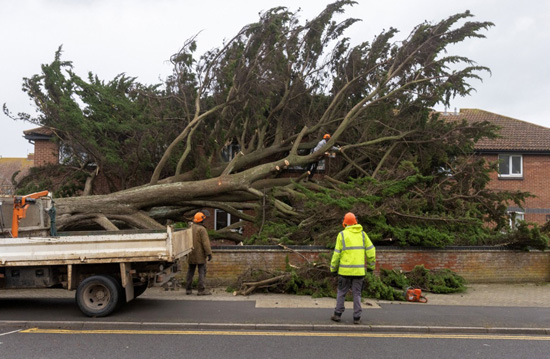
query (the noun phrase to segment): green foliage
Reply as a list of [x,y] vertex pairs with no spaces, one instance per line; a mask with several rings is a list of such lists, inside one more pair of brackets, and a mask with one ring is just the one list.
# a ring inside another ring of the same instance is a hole
[[[308,269],[303,269],[297,270],[292,268],[290,272],[289,278],[285,284],[283,284],[283,293],[302,295],[310,295],[315,298],[328,297],[336,297],[334,286],[335,282],[334,278],[328,277],[325,275],[319,275],[319,273],[315,273],[315,269],[311,267]],[[308,273],[308,276],[303,274]],[[310,275],[314,273],[314,276]]]
[[173,225],[175,229],[184,229],[189,227],[189,226],[188,222],[175,222],[177,223],[173,223],[175,224]]
[[294,244],[290,237],[299,229],[296,225],[291,225],[281,222],[279,223],[275,222],[269,221],[264,224],[261,232],[252,235],[248,240],[244,241],[244,244],[252,245],[271,244],[279,243],[284,244]]
[[388,286],[398,288],[405,289],[409,287],[421,288],[422,290],[441,294],[461,292],[465,291],[465,280],[460,276],[448,269],[438,270],[428,270],[422,265],[418,265],[410,272],[404,272],[399,271],[382,269],[380,277],[382,282]]
[[[331,224],[329,228],[317,235],[316,241],[330,246],[339,230],[339,223],[347,211],[354,212],[373,242],[384,241],[403,246],[445,247],[451,245],[476,245],[488,243],[497,233],[507,215],[506,200],[521,204],[529,194],[523,193],[492,192],[486,188],[489,178],[487,174],[492,169],[473,157],[469,160],[456,159],[456,166],[461,168],[454,177],[439,173],[440,164],[433,164],[429,174],[429,169],[420,167],[420,161],[402,161],[394,173],[384,173],[389,179],[376,179],[372,177],[351,178],[337,188],[327,188],[312,190],[304,186],[297,186],[306,197],[305,207],[311,211],[316,223]],[[476,196],[469,195],[473,186],[477,192]],[[471,167],[478,169],[472,172]]]
[[78,171],[76,172],[66,168],[54,165],[49,165],[41,167],[32,167],[28,175],[17,184],[16,194],[20,195],[24,195],[45,190],[48,190],[53,193],[54,198],[71,197],[76,195],[83,190],[87,175],[85,172]]
[[25,195],[45,190],[46,189],[50,189],[53,187],[51,178],[45,177],[41,175],[36,167],[32,167],[30,170],[30,174],[24,178],[18,183],[16,184],[17,188],[15,192],[16,195]]
[[453,244],[455,233],[446,233],[436,226],[416,225],[411,225],[405,227],[401,227],[386,225],[381,227],[381,229],[385,229],[385,233],[395,240],[396,240],[399,245],[404,246],[416,246],[439,247],[444,247]]
[[365,282],[362,293],[366,297],[383,300],[388,300],[392,301],[396,300],[403,301],[404,299],[403,291],[398,290],[385,283],[381,279],[381,278],[372,273],[367,273],[365,277]]
[[380,278],[383,283],[389,286],[399,288],[406,288],[411,285],[409,281],[405,275],[401,272],[394,270],[388,270],[382,268]]
[[504,239],[510,248],[526,250],[531,249],[544,250],[548,248],[550,239],[548,235],[542,233],[540,227],[535,224],[530,225],[524,221],[520,221],[516,229],[505,235],[504,234]]
[[[450,293],[461,292],[465,290],[465,280],[450,270],[428,270],[422,265],[418,265],[410,272],[404,272],[382,269],[380,277],[370,272],[366,273],[362,294],[365,297],[383,300],[404,300],[404,290],[409,287],[415,287],[434,293]],[[266,287],[261,287],[261,290],[270,292],[303,295],[310,295],[317,298],[322,297],[330,297],[335,298],[337,293],[337,277],[331,274],[328,269],[327,258],[320,257],[318,262],[305,264],[300,267],[290,265],[288,255],[285,260],[286,268],[285,272],[268,272],[256,269],[251,270],[241,277],[238,284],[239,288],[244,283],[257,282],[276,277],[283,278],[278,282]]]
[[[172,139],[180,125],[166,121],[157,121],[156,118],[164,109],[151,107],[157,103],[151,100],[151,96],[158,95],[157,86],[147,86],[137,83],[135,79],[121,74],[106,83],[91,73],[84,79],[73,73],[71,61],[61,61],[61,46],[55,54],[55,59],[51,64],[43,65],[41,74],[24,79],[23,89],[35,103],[40,115],[34,118],[27,114],[19,114],[19,118],[43,126],[54,129],[55,140],[61,145],[60,150],[61,165],[67,170],[92,172],[98,168],[115,189],[122,189],[146,183],[159,157],[159,147]],[[59,190],[68,196],[76,190],[73,185]],[[9,115],[5,107],[4,111]]]

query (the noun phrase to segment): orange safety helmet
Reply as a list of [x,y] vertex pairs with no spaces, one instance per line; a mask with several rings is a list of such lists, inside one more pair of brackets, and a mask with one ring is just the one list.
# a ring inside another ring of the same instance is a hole
[[196,223],[201,223],[207,217],[202,212],[198,212],[194,215],[193,222]]
[[350,226],[348,225],[353,225],[357,224],[357,220],[354,214],[350,212],[349,212],[345,214],[343,222],[343,227]]
[[330,137],[330,134],[325,134],[323,137],[323,139],[327,140],[330,139],[331,135]]

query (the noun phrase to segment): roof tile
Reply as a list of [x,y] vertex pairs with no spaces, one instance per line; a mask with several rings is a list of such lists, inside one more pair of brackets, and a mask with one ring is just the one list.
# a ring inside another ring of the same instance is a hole
[[499,134],[501,138],[491,139],[483,138],[476,144],[475,149],[482,151],[521,151],[550,152],[550,128],[534,124],[524,121],[477,109],[461,109],[459,113],[439,113],[449,120],[465,120],[469,122],[477,122],[486,121],[491,123],[500,127]]

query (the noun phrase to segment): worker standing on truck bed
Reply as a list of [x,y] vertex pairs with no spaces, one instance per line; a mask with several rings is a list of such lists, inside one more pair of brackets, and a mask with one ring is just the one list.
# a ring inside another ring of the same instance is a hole
[[192,294],[192,283],[196,267],[198,267],[198,291],[197,295],[209,295],[212,293],[205,289],[206,267],[206,260],[210,261],[212,258],[212,252],[209,238],[204,224],[205,214],[201,212],[197,212],[194,216],[191,226],[193,238],[193,249],[188,258],[188,263],[189,265],[186,280],[186,294],[188,295]]

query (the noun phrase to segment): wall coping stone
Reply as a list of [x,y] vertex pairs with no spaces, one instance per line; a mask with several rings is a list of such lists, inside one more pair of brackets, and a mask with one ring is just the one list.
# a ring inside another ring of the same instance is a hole
[[[538,252],[542,253],[549,252],[549,250],[536,250],[532,249],[527,251],[524,250],[512,249],[502,246],[453,246],[441,248],[429,247],[404,247],[382,246],[376,246],[376,251],[412,251],[435,252],[451,252],[462,251],[485,252],[500,251],[524,253],[529,253]],[[247,246],[229,245],[230,246],[225,245],[223,246],[212,246],[213,251],[285,251],[289,250],[275,245],[251,245]],[[333,251],[333,249],[322,246],[290,245],[285,247],[297,251]]]

